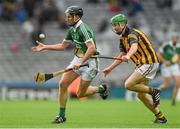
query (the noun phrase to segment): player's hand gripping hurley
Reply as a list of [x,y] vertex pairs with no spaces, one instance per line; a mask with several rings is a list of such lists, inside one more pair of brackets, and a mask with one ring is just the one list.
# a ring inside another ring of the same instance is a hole
[[[73,70],[73,68],[69,68],[67,69],[63,69],[59,71],[52,73],[49,74],[41,72],[37,72],[34,76],[34,78],[35,82],[39,83],[43,83],[50,79],[60,75],[66,72]],[[87,63],[79,66],[81,67],[85,67],[85,66],[89,67],[89,64]]]
[[[105,59],[118,60],[123,60],[121,58],[113,57],[100,55],[98,54],[99,55],[94,55],[89,58],[100,58]],[[75,49],[73,53],[75,53],[73,54],[80,58],[83,58],[84,55],[82,51],[78,49]]]

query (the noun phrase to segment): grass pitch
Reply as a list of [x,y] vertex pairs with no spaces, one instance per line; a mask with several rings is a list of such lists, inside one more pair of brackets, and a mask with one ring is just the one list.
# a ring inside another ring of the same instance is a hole
[[149,110],[145,108],[141,102],[137,101],[128,102],[124,100],[86,100],[88,101],[71,100],[68,102],[66,112],[67,122],[63,124],[51,124],[51,120],[57,115],[58,111],[58,103],[55,101],[44,101],[40,100],[38,101],[0,101],[0,128],[175,128],[180,127],[180,103],[179,101],[175,107],[171,106],[170,101],[168,100],[162,100],[160,107],[161,111],[165,114],[168,120],[168,124],[153,124],[154,117]]

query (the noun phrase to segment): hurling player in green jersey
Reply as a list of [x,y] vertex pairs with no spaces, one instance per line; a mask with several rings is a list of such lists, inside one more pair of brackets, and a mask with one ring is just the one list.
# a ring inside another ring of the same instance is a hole
[[158,55],[160,60],[162,63],[161,71],[163,78],[164,81],[162,86],[161,87],[162,90],[167,89],[169,88],[170,84],[171,77],[173,80],[175,85],[173,90],[172,101],[172,105],[176,105],[175,104],[176,97],[180,86],[180,70],[179,66],[180,48],[179,38],[177,34],[175,34],[172,36],[172,40],[163,44],[162,45],[159,49]]
[[[99,92],[102,99],[106,99],[108,95],[107,94],[107,85],[103,84],[99,86],[90,86],[91,82],[95,77],[99,71],[99,62],[97,58],[89,58],[92,56],[98,54],[96,46],[95,36],[93,32],[81,19],[83,15],[83,10],[81,7],[77,6],[71,6],[67,8],[65,12],[66,20],[67,25],[70,27],[64,39],[61,43],[59,43],[52,45],[46,45],[37,41],[38,45],[34,47],[32,47],[32,51],[35,52],[43,51],[43,50],[64,51],[67,47],[70,43],[71,43],[75,44],[76,48],[74,58],[71,62],[67,68],[72,68],[75,70],[67,72],[63,74],[61,79],[59,82],[59,113],[53,121],[53,123],[59,124],[60,123],[64,123],[66,120],[65,112],[66,108],[66,105],[68,97],[68,87],[74,80],[80,76],[81,80],[80,79],[80,83],[78,86],[77,97],[81,98],[82,97],[88,96]],[[89,67],[81,67],[80,69],[80,65],[84,64],[85,62],[89,62]],[[78,56],[80,53],[81,57]]]

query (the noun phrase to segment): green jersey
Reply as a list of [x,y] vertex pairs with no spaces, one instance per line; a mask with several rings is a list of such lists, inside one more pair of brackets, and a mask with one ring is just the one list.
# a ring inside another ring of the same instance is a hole
[[80,20],[80,22],[79,20],[75,27],[70,27],[70,29],[69,29],[67,34],[66,35],[64,40],[69,41],[70,41],[75,44],[77,49],[79,49],[84,53],[86,53],[87,49],[86,43],[89,41],[93,41],[93,42],[96,48],[96,42],[95,35],[92,30],[93,29],[91,29],[84,23]]
[[167,42],[162,45],[159,50],[161,54],[162,52],[163,56],[166,60],[171,61],[173,56],[176,54],[180,54],[180,43],[177,43],[175,47],[171,41],[169,42]]

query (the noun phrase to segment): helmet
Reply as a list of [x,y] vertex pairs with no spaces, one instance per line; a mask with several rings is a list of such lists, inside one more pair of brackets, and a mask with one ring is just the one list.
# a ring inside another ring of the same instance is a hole
[[111,19],[111,24],[125,23],[126,24],[127,23],[127,19],[125,15],[121,14],[120,14],[113,16]]
[[77,15],[81,18],[83,14],[83,9],[81,7],[77,6],[71,6],[67,8],[65,12],[65,13],[69,13],[71,15]]

